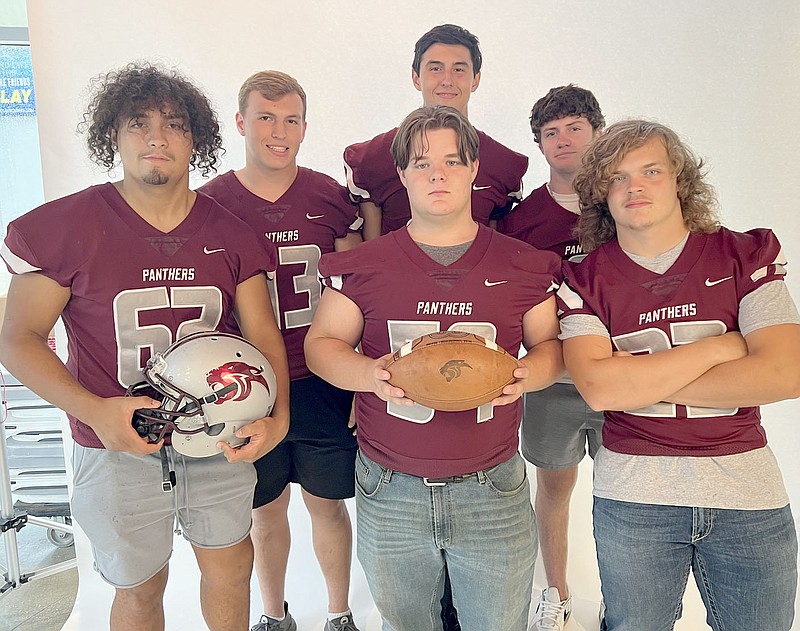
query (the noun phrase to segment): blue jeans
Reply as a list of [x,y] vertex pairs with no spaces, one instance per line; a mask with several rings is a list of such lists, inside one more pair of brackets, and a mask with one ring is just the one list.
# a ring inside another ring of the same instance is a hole
[[690,569],[693,574],[707,611],[707,623],[716,631],[788,631],[792,625],[797,584],[797,539],[790,507],[772,510],[729,510],[630,503],[594,497],[594,534],[606,613],[601,631],[670,631],[681,614],[681,605]]
[[537,546],[537,534],[524,462],[518,454],[506,462],[458,482],[428,487],[421,478],[386,469],[359,452],[356,462],[357,551],[374,600],[383,620],[383,631],[430,631],[441,629],[440,602],[446,565],[450,576],[453,598],[461,626],[466,631],[489,630],[526,631]]

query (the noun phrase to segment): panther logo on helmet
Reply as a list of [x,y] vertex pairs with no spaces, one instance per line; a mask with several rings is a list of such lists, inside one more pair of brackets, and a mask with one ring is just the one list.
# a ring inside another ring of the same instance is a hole
[[240,361],[233,361],[211,370],[206,377],[207,384],[215,391],[219,391],[234,383],[237,385],[237,389],[224,392],[213,404],[219,405],[229,400],[236,401],[243,400],[250,395],[254,383],[259,383],[270,392],[270,387],[263,375],[263,369],[254,367]]

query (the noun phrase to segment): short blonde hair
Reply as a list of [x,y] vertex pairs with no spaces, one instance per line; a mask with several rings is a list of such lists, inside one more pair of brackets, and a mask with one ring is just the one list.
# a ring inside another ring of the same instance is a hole
[[258,72],[249,77],[242,85],[239,91],[238,98],[239,113],[244,114],[250,93],[256,91],[265,99],[275,101],[287,95],[296,93],[300,97],[303,107],[303,121],[306,116],[307,102],[306,93],[296,79],[285,73],[273,70]]

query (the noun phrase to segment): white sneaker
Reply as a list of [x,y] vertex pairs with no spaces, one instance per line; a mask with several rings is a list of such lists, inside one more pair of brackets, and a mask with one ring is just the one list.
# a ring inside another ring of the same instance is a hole
[[566,601],[561,601],[559,592],[556,587],[548,587],[542,591],[540,600],[537,604],[532,624],[529,631],[564,631],[565,625],[571,614],[572,606],[572,600],[571,595]]

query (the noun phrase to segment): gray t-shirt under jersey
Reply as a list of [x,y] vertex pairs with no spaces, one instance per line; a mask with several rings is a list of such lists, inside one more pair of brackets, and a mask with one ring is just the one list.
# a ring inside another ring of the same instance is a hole
[[[770,448],[766,447],[734,455],[706,457],[684,456],[648,456],[624,454],[601,448],[594,459],[594,495],[615,500],[650,504],[746,510],[779,509],[789,502],[777,462]],[[769,282],[742,298],[739,307],[739,329],[744,336],[758,329],[785,323],[800,324],[800,316],[784,282]],[[584,335],[610,336],[599,317],[574,314],[561,320],[561,340]],[[634,262],[656,273],[663,273],[671,267],[685,246],[685,239],[674,248],[655,258],[646,258],[626,253]]]

